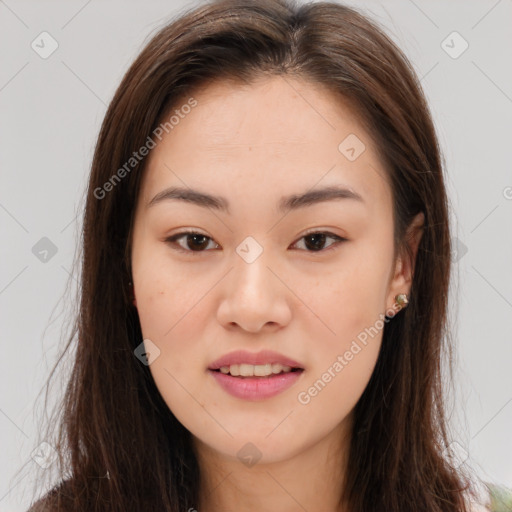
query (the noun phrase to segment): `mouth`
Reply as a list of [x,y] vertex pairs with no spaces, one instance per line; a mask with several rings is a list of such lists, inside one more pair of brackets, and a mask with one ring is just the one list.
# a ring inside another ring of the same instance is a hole
[[225,355],[209,365],[208,373],[213,377],[213,381],[217,384],[227,393],[238,399],[253,401],[265,400],[280,394],[298,382],[305,370],[300,363],[280,353],[268,350],[263,350],[257,353],[242,350],[238,350]]
[[272,398],[283,393],[297,383],[302,376],[304,370],[296,368],[295,371],[282,372],[266,376],[231,376],[229,373],[225,374],[218,370],[211,370],[208,372],[212,375],[214,382],[219,385],[222,390],[233,397],[246,401],[256,402]]
[[[231,375],[230,371],[237,373],[236,364],[231,366],[218,369],[210,369],[209,372],[212,376],[214,381],[228,394],[238,399],[255,402],[269,399],[282,393],[296,384],[302,376],[304,370],[300,368],[281,369],[278,373],[273,373],[261,376],[251,375]],[[244,365],[240,365],[243,372],[244,370]],[[228,373],[224,373],[227,369]]]
[[235,364],[222,366],[219,368],[214,369],[210,368],[210,371],[226,375],[243,379],[253,378],[262,379],[271,378],[290,373],[304,372],[303,368],[286,365],[279,363],[268,363],[260,365],[244,364]]

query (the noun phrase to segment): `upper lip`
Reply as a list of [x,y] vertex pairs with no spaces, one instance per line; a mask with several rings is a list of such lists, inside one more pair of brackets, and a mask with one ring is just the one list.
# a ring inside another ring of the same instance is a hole
[[260,365],[277,363],[294,368],[298,368],[303,369],[303,367],[297,362],[279,353],[269,350],[265,350],[255,353],[242,350],[237,350],[224,355],[210,364],[209,369],[212,370],[216,370],[222,367],[238,364],[243,364]]

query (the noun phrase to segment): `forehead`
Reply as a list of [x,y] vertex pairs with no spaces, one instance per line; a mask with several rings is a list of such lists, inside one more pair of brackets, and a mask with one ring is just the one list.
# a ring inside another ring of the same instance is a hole
[[[288,77],[279,76],[259,80],[250,85],[219,81],[185,95],[173,106],[173,113],[179,114],[179,120],[150,153],[141,194],[146,204],[164,187],[175,185],[217,191],[221,194],[249,198],[252,192],[260,198],[270,197],[274,189],[302,192],[315,186],[343,185],[371,198],[376,195],[389,199],[390,192],[385,171],[377,155],[372,141],[348,102],[320,85]],[[193,109],[180,109],[191,97],[198,103]]]

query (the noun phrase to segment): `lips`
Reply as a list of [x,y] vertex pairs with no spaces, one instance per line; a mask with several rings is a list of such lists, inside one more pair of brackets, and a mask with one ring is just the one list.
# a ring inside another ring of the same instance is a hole
[[293,371],[267,377],[250,377],[242,378],[224,374],[218,371],[209,370],[209,374],[220,387],[224,391],[233,397],[244,400],[253,401],[259,401],[269,399],[283,393],[299,382],[303,374],[302,370]]
[[[256,353],[239,350],[224,355],[209,365],[208,372],[217,384],[227,393],[238,399],[254,401],[265,400],[280,394],[294,385],[303,376],[304,368],[302,364],[280,353],[268,350],[264,350]],[[248,366],[253,366],[254,376],[248,376]],[[273,373],[268,374],[270,366]]]
[[256,365],[275,364],[280,364],[284,366],[288,366],[294,369],[304,369],[300,363],[281,354],[270,350],[264,350],[256,353],[240,350],[238,350],[225,355],[211,363],[208,368],[210,370],[218,370],[222,367],[244,364]]

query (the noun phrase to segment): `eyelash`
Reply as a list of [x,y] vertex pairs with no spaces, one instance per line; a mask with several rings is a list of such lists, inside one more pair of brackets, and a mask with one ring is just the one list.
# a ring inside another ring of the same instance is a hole
[[[180,252],[190,254],[194,257],[208,251],[206,250],[194,251],[181,247],[176,241],[190,235],[199,235],[213,242],[213,239],[197,231],[185,231],[173,235],[165,239],[165,242],[175,245],[174,249]],[[326,248],[318,251],[309,251],[306,249],[303,250],[312,254],[323,253],[330,250],[335,250],[339,245],[341,243],[348,240],[344,238],[327,231],[321,231],[313,230],[306,233],[301,237],[294,244],[310,235],[319,234],[327,235],[327,237],[335,240],[335,242]]]

